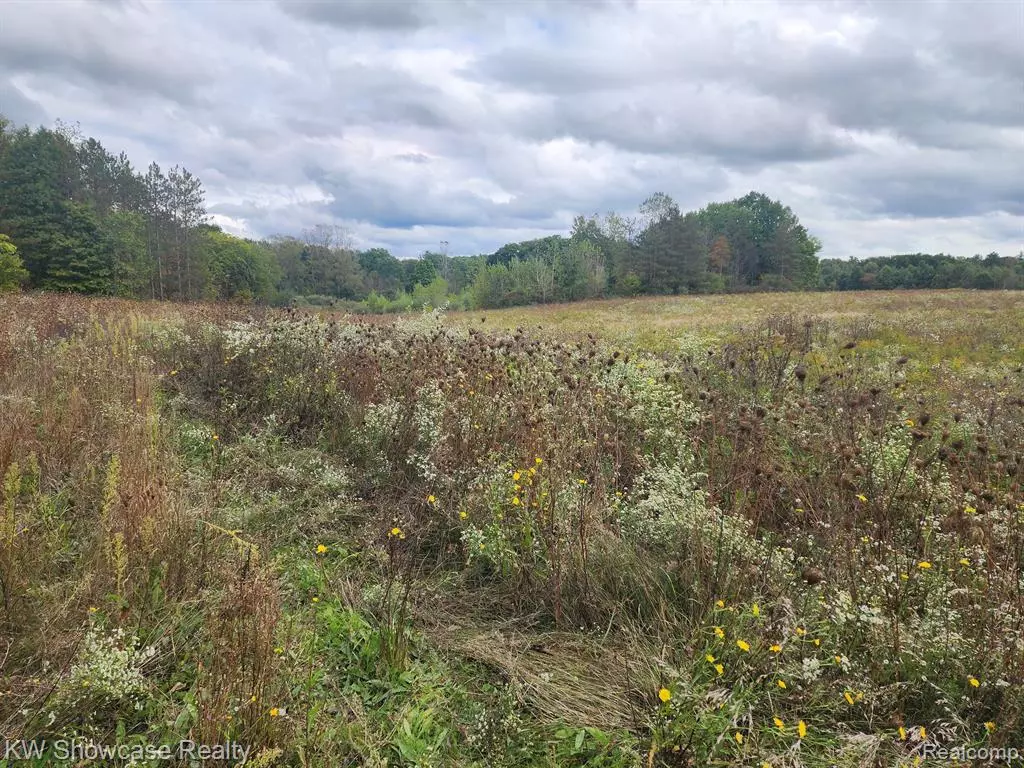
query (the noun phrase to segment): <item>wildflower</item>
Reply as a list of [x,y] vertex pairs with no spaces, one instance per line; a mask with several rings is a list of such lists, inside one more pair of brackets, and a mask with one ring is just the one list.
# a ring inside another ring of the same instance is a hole
[[805,737],[807,732],[807,726],[803,720],[799,720],[798,725],[798,734],[801,739]]
[[518,496],[513,497],[513,498],[511,503],[515,506],[520,506],[521,502]]
[[725,601],[720,599],[716,601],[716,606],[719,608],[725,608]]
[[400,528],[396,526],[391,529],[388,536],[395,537],[402,536],[403,532]]
[[746,652],[750,652],[750,644],[743,640],[736,640],[736,644],[742,651]]
[[715,626],[714,629],[715,635],[720,639],[724,639],[725,635],[724,630],[719,626]]
[[907,736],[904,726],[900,726],[898,730],[899,736],[901,740],[906,740]]
[[863,503],[866,503],[868,500],[866,496],[862,494],[857,494],[856,498]]
[[917,564],[920,569],[924,569],[926,570],[932,568],[932,564],[928,561],[921,561]]
[[436,502],[436,497],[433,495],[428,495],[427,500],[428,504],[435,504]]
[[850,706],[853,706],[855,702],[854,698],[850,692],[844,692],[844,697],[847,702]]
[[313,597],[311,601],[313,604],[319,603],[319,597]]
[[318,544],[316,548],[317,555],[323,555],[328,551],[328,547],[322,544]]
[[978,688],[980,685],[980,681],[972,676],[968,678],[968,682],[971,687]]
[[905,573],[901,573],[899,578],[903,581],[905,581],[909,580],[909,574]]
[[815,638],[813,641],[813,642],[816,647],[820,647],[821,641],[819,638]]
[[787,689],[787,684],[782,680],[777,680],[777,685],[779,688],[784,690]]
[[91,606],[88,608],[88,612],[92,614],[96,613],[98,610],[95,606]]
[[460,519],[461,519],[465,520],[467,517],[467,513],[464,511],[460,511],[459,514]]
[[843,657],[839,655],[834,655],[834,659],[837,664],[841,664],[842,663],[842,659]]
[[250,701],[251,703],[255,703],[257,700],[257,698],[255,694],[251,696]]
[[659,690],[658,695],[659,699],[664,703],[667,703],[671,698],[671,693],[668,689],[663,687]]
[[785,731],[785,725],[783,720],[776,716],[773,720],[775,726],[781,731]]
[[978,511],[975,507],[971,506],[967,505],[969,506],[965,506],[964,513],[970,515],[970,514],[974,514]]
[[926,740],[927,736],[926,730],[924,726],[921,726],[919,730],[919,735],[921,740]]
[[275,707],[274,707],[269,710],[269,713],[270,717],[278,717],[280,713],[280,712],[279,708]]
[[587,480],[585,479],[579,479],[578,481],[579,485],[584,486],[587,484]]
[[774,644],[769,647],[769,650],[773,653],[780,653],[782,650],[782,646],[778,644]]
[[718,675],[723,675],[724,673],[724,666],[720,663],[716,663],[714,667]]
[[219,435],[217,434],[213,434],[212,436],[212,440],[215,441],[219,441]]
[[716,659],[713,655],[709,654],[706,654],[705,659],[710,663],[715,663]]
[[798,636],[802,636],[806,634],[806,630],[805,629],[801,627],[797,627],[795,631]]
[[519,481],[521,477],[521,473],[519,471],[515,471],[517,472],[513,473],[512,478],[515,481]]
[[283,648],[281,647],[275,647],[274,649],[274,653],[278,655],[279,655],[283,653]]
[[963,566],[970,566],[970,560],[967,558],[961,558],[958,563],[962,565]]
[[758,604],[754,603],[752,606],[752,614],[755,618],[760,616],[760,608]]
[[176,376],[177,375],[179,371],[176,369],[175,370],[171,370],[169,375],[174,376]]
[[535,464],[539,466],[540,465],[543,463],[543,459],[539,457],[536,457],[535,460]]
[[984,725],[988,733],[993,733],[996,729],[996,724],[991,721],[986,721]]
[[735,739],[738,744],[742,745],[744,741],[744,737],[742,733],[741,732],[737,732],[733,735]]

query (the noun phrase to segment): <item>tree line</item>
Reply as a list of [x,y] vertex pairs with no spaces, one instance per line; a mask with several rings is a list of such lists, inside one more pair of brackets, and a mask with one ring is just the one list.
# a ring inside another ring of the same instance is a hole
[[577,216],[569,233],[504,245],[491,254],[451,257],[441,250],[426,252],[416,259],[397,259],[384,248],[357,250],[341,227],[319,225],[296,236],[276,236],[258,241],[229,235],[208,220],[202,181],[183,167],[135,169],[123,152],[116,156],[73,126],[58,122],[54,129],[15,127],[0,114],[0,290],[16,287],[167,300],[231,300],[330,305],[371,312],[401,311],[446,303],[465,309],[577,300],[596,297],[762,290],[848,290],[910,288],[1024,288],[1024,258],[972,258],[919,254],[860,260],[818,260],[821,243],[808,233],[790,208],[758,192],[686,213],[665,193],[655,193],[640,205],[637,215]]

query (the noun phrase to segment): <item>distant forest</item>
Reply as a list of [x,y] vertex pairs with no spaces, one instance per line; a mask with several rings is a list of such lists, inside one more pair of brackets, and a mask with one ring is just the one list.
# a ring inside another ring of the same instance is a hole
[[684,213],[669,196],[658,192],[642,203],[636,216],[576,216],[571,233],[504,245],[492,254],[451,257],[441,252],[427,252],[414,259],[397,259],[384,249],[355,250],[340,227],[318,226],[298,237],[278,236],[259,241],[236,237],[209,223],[202,184],[196,176],[181,167],[135,169],[123,152],[113,156],[101,143],[60,122],[55,129],[16,128],[0,115],[0,290],[25,288],[168,300],[226,300],[337,306],[354,311],[391,312],[445,304],[464,309],[579,300],[593,297],[773,290],[843,290],[931,288],[1023,289],[1024,255],[959,258],[943,254],[912,254],[858,260],[818,259],[821,243],[807,232],[790,208],[758,192]]

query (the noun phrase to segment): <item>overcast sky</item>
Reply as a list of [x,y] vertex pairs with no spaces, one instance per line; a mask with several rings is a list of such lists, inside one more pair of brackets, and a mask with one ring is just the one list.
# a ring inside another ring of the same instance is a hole
[[1016,254],[1024,245],[1024,1],[734,2],[555,0],[462,0],[303,2],[299,0],[155,2],[144,1],[0,0],[0,111],[20,123],[52,125],[57,118],[76,123],[115,153],[124,149],[138,167],[181,164],[202,178],[212,219],[237,235],[296,234],[317,223],[344,224],[359,247],[383,245],[406,257],[448,240],[450,254],[489,252],[506,242],[568,231],[575,213],[630,212],[655,190],[672,194],[684,211],[756,190],[782,200],[824,244],[823,257],[865,256],[914,251]]

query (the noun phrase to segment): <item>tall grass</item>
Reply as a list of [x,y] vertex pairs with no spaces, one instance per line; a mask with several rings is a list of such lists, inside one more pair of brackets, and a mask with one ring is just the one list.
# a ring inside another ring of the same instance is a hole
[[[1024,321],[1016,297],[983,297],[1006,305],[975,332],[951,317],[948,295],[899,297],[889,315],[826,315],[773,305],[760,312],[742,296],[743,322],[724,320],[711,332],[662,338],[653,352],[620,335],[504,329],[494,317],[448,321],[438,312],[387,323],[289,312],[251,316],[208,306],[187,314],[168,307],[45,297],[3,299],[0,344],[0,469],[3,485],[4,673],[18,705],[2,712],[6,734],[49,734],[87,728],[92,736],[241,738],[262,750],[260,759],[335,764],[647,764],[892,765],[920,756],[929,744],[1019,745],[1024,695],[1024,382],[1018,348],[1004,343]],[[117,675],[89,655],[118,648]],[[985,312],[962,294],[963,315]]]

